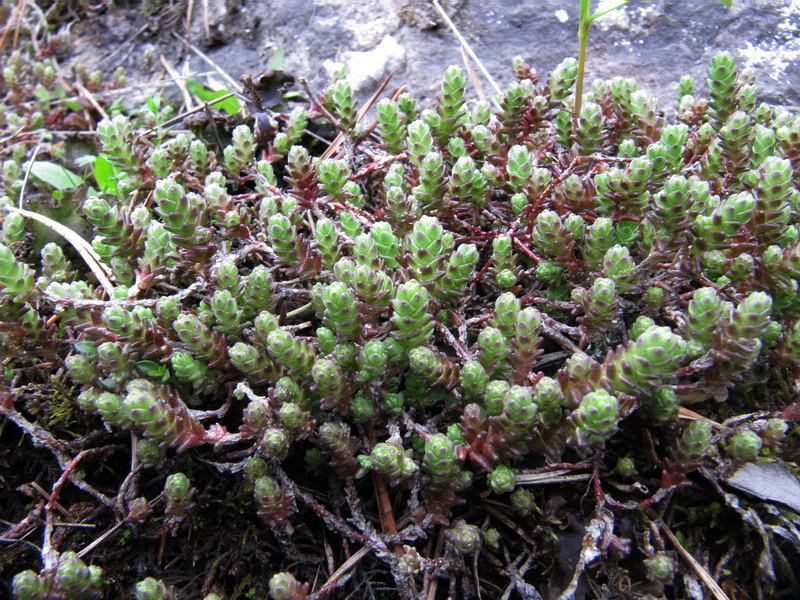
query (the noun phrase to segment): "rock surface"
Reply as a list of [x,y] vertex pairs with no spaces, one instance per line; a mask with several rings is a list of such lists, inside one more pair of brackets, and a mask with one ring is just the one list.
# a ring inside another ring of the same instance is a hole
[[[449,64],[464,64],[460,45],[429,0],[212,0],[194,3],[189,39],[234,79],[262,70],[271,56],[282,51],[284,70],[308,78],[318,90],[326,84],[332,63],[345,63],[362,98],[368,96],[387,73],[394,71],[393,87],[408,83],[410,91],[430,101],[435,97],[441,75]],[[800,103],[800,33],[798,27],[800,4],[797,0],[734,0],[731,9],[713,0],[662,0],[644,3],[635,1],[597,20],[590,34],[587,82],[597,77],[631,76],[660,99],[663,110],[673,107],[680,75],[692,74],[701,90],[710,58],[719,50],[731,50],[743,66],[755,69],[763,100],[791,107]],[[442,0],[446,11],[501,87],[512,78],[510,57],[520,54],[544,76],[566,56],[577,55],[578,0]],[[84,60],[109,71],[123,64],[135,80],[153,79],[161,70],[160,53],[184,73],[208,72],[211,68],[171,33],[186,35],[185,14],[177,15],[169,25],[161,15],[148,17],[136,2],[83,23],[77,28],[81,42],[77,52]],[[592,6],[613,6],[619,0],[602,0]],[[492,87],[480,77],[483,92],[490,96]],[[121,44],[126,48],[108,57]]]

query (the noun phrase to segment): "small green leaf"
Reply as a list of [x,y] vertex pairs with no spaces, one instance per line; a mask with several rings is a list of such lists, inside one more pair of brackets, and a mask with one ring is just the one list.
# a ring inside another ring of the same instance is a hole
[[147,375],[160,374],[162,369],[162,365],[154,361],[146,360],[142,360],[137,362],[137,366],[141,371]]
[[160,108],[161,100],[160,96],[153,97],[151,96],[146,99],[147,105],[151,112],[157,114]]
[[74,111],[82,111],[83,109],[82,105],[79,103],[75,101],[71,100],[65,100],[64,103],[68,108]]
[[158,362],[147,360],[142,360],[137,362],[137,368],[145,375],[155,378],[160,378],[161,382],[165,382],[169,380],[170,373],[167,365],[158,363]]
[[74,344],[75,351],[76,350],[82,354],[91,355],[96,355],[97,351],[94,342],[88,341],[81,341]]
[[276,71],[283,71],[284,54],[284,50],[282,46],[276,49],[270,57],[267,66],[268,69],[272,69]]
[[50,93],[46,88],[41,87],[34,89],[33,93],[34,97],[40,100],[49,101],[51,96]]
[[95,160],[94,165],[93,174],[99,186],[103,192],[119,196],[117,183],[118,175],[117,170],[113,163],[101,154]]
[[77,187],[84,182],[83,178],[60,165],[47,161],[35,161],[32,165],[31,170],[31,174],[38,179],[59,190],[65,190]]
[[95,165],[94,164],[97,158],[95,155],[88,154],[90,155],[82,155],[75,158],[74,161],[77,166],[83,167]]
[[225,90],[214,91],[201,84],[194,80],[187,80],[186,85],[190,92],[202,100],[209,103],[213,107],[221,109],[231,115],[238,113],[241,109],[241,105],[236,97],[232,96],[220,102],[213,102],[213,100],[231,93]]

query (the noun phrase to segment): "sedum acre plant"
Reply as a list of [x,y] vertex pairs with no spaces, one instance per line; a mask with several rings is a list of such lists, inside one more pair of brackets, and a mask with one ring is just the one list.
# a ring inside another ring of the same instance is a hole
[[[18,540],[40,518],[46,523],[41,563],[15,575],[12,594],[19,599],[226,597],[316,598],[349,596],[433,598],[449,585],[450,597],[506,598],[514,587],[524,598],[575,597],[579,585],[613,588],[623,580],[650,597],[683,597],[700,585],[692,565],[679,559],[666,523],[686,531],[680,542],[731,585],[754,567],[735,550],[777,531],[798,533],[796,524],[775,509],[768,524],[712,543],[690,534],[710,502],[725,511],[718,481],[741,465],[785,455],[789,396],[759,406],[751,390],[759,377],[796,373],[800,365],[800,193],[800,118],[756,101],[750,81],[724,52],[709,66],[706,95],[682,80],[677,119],[666,122],[648,93],[626,78],[595,82],[577,115],[572,111],[577,62],[568,58],[542,83],[532,68],[515,59],[517,78],[498,99],[499,111],[467,98],[467,77],[457,66],[447,70],[436,107],[422,110],[409,94],[379,101],[375,129],[359,121],[352,90],[339,78],[314,105],[276,116],[277,134],[257,139],[248,123],[235,124],[223,149],[185,132],[148,140],[142,116],[119,114],[98,124],[97,152],[119,175],[115,189],[93,187],[74,194],[83,242],[40,241],[22,204],[26,152],[14,152],[3,164],[0,276],[1,414],[36,444],[48,449],[60,468],[48,496],[2,536]],[[99,549],[77,558],[86,536],[57,541],[53,531],[58,495],[76,494],[119,544],[159,539],[174,569],[151,557],[137,570],[103,578]],[[783,586],[799,551],[795,537],[757,568],[761,591]],[[11,60],[3,77],[14,92],[1,107],[5,127],[19,127],[25,76]],[[323,127],[331,117],[345,144],[326,148],[304,131]],[[175,548],[199,537],[203,547],[186,560]],[[149,113],[151,132],[164,125],[162,115]]]

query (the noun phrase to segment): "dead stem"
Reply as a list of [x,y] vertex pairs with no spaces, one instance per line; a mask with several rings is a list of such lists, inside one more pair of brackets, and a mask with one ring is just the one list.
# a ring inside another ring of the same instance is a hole
[[[398,531],[386,482],[382,474],[374,470],[372,471],[374,485],[378,499],[379,513],[382,529],[393,536],[397,535]],[[374,448],[377,442],[374,424],[370,422],[365,426],[371,449]]]
[[463,48],[476,63],[487,80],[495,90],[497,97],[493,98],[496,108],[501,109],[497,98],[502,96],[502,91],[499,86],[478,57],[464,37],[460,33],[453,22],[442,8],[437,0],[433,0],[433,4],[459,41]]
[[717,600],[730,600],[726,593],[722,590],[707,570],[689,553],[675,536],[667,525],[662,522],[660,530],[678,552],[691,569],[702,581]]
[[4,209],[15,211],[27,218],[33,219],[45,225],[68,240],[85,261],[100,282],[110,298],[114,297],[114,287],[109,278],[114,276],[112,270],[105,265],[92,246],[72,230],[58,222],[38,213],[6,205]]
[[91,92],[83,86],[80,82],[76,82],[75,87],[92,105],[97,112],[101,115],[103,119],[109,119],[108,115]]
[[195,54],[213,68],[227,83],[230,89],[240,93],[242,92],[242,86],[237,82],[226,72],[209,57],[190,42],[178,34],[173,31],[173,35]]
[[372,550],[367,547],[363,547],[351,556],[331,574],[327,581],[322,585],[318,591],[309,596],[308,600],[321,600],[328,594],[347,582],[344,576],[351,572]]
[[40,150],[40,144],[37,144],[34,148],[31,157],[28,162],[28,166],[25,172],[21,187],[19,194],[18,207],[21,210],[23,206],[26,188],[33,165]]
[[[73,459],[68,453],[71,449],[69,445],[55,438],[47,431],[37,424],[29,421],[12,407],[7,407],[0,404],[0,414],[12,421],[32,438],[50,450],[57,460],[62,470],[67,469]],[[116,505],[114,501],[95,489],[76,475],[70,472],[69,480],[79,488],[92,496],[110,509],[115,509]]]
[[[384,80],[383,82],[358,112],[356,118],[356,123],[359,123],[366,115],[374,103],[378,99],[385,89],[392,78],[391,72]],[[343,143],[346,136],[340,132],[325,152],[321,155],[321,160],[329,158],[337,151],[339,146]]]
[[163,54],[160,57],[160,61],[181,93],[185,107],[187,112],[193,110],[194,108],[191,95],[184,82],[174,67]]
[[41,552],[44,565],[47,570],[54,569],[57,564],[58,558],[58,553],[52,544],[52,535],[55,524],[53,510],[57,503],[58,497],[63,487],[68,480],[72,480],[72,476],[79,463],[86,457],[101,453],[113,448],[112,446],[105,446],[79,452],[63,469],[62,474],[54,484],[48,500],[45,506],[45,526],[44,539]]
[[10,30],[13,28],[15,29],[14,40],[11,48],[16,49],[18,45],[19,33],[22,23],[21,17],[27,4],[27,0],[18,0],[12,11],[2,35],[0,38],[0,50],[5,44],[6,38]]

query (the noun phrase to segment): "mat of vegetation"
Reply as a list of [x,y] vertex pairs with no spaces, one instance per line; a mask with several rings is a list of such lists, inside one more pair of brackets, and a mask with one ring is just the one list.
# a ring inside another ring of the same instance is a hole
[[366,119],[342,73],[319,95],[299,86],[272,110],[265,103],[279,74],[246,78],[243,96],[186,85],[201,105],[180,115],[156,95],[134,111],[103,100],[103,91],[123,85],[124,73],[108,77],[57,62],[60,35],[25,24],[2,57],[0,120],[3,160],[0,205],[0,519],[0,582],[18,600],[310,598],[791,598],[800,593],[795,567],[800,561],[800,517],[797,371],[800,364],[800,117],[760,102],[752,74],[741,72],[728,52],[716,55],[702,84],[683,77],[674,117],[667,119],[633,79],[598,80],[576,101],[579,62],[568,57],[546,77],[514,58],[515,79],[493,100],[469,100],[465,70],[448,68],[435,109],[422,109],[406,91],[375,98],[376,122]]

